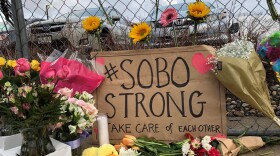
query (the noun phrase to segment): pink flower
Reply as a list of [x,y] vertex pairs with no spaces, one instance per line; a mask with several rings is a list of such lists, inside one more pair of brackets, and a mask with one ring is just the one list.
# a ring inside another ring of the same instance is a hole
[[173,22],[173,20],[177,19],[178,18],[178,14],[176,9],[174,8],[169,8],[165,10],[161,15],[159,23],[161,23],[163,27],[165,27],[169,25],[169,24]]
[[61,69],[59,71],[58,69],[57,76],[58,78],[62,80],[64,80],[69,76],[71,72],[70,68],[66,65],[63,65]]
[[86,111],[87,114],[91,115],[95,115],[99,112],[98,111],[94,105],[90,104],[87,104],[81,107]]
[[4,76],[1,70],[0,72],[0,80],[3,79]]
[[10,109],[13,113],[17,115],[19,112],[18,113],[19,109],[15,106],[13,107],[10,108]]
[[32,107],[31,106],[29,103],[25,103],[22,105],[23,109],[28,110]]
[[30,69],[30,64],[26,58],[21,58],[16,61],[16,65],[14,69],[14,70],[16,74],[17,75],[24,76],[26,71],[29,71]]
[[49,68],[45,75],[46,79],[51,80],[55,79],[56,74],[56,70],[52,68]]
[[85,101],[81,100],[77,100],[76,103],[78,105],[81,107],[85,106],[86,105],[87,105]]
[[201,144],[200,140],[197,138],[196,138],[192,140],[191,143],[193,149],[197,149],[200,148]]
[[63,88],[59,89],[58,93],[64,96],[67,96],[69,99],[71,97],[73,90],[74,89],[70,89],[65,87],[66,88]]
[[67,101],[70,103],[73,103],[78,99],[74,98],[69,98]]

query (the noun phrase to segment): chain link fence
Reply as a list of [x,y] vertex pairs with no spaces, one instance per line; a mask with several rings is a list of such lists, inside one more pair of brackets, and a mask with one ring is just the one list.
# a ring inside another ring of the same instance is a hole
[[[138,49],[153,48],[160,48],[192,45],[194,26],[186,17],[187,7],[188,3],[194,1],[182,0],[79,0],[20,0],[12,0],[11,7],[15,6],[13,11],[19,11],[23,10],[25,23],[21,21],[14,16],[10,16],[13,20],[8,20],[7,16],[12,13],[4,10],[2,4],[2,9],[0,28],[0,49],[2,54],[7,58],[12,59],[18,57],[17,53],[23,53],[17,47],[21,41],[22,46],[28,46],[29,58],[38,58],[38,54],[48,55],[55,49],[62,51],[69,49],[73,51],[80,51],[90,57],[90,52],[97,51],[100,49],[94,37],[83,30],[81,21],[90,15],[100,16],[104,21],[101,33],[101,48],[105,51],[112,51]],[[279,23],[272,20],[265,0],[208,0],[207,5],[211,7],[211,13],[206,22],[199,25],[197,35],[197,44],[207,44],[219,48],[225,44],[236,39],[247,39],[256,44],[259,36],[263,33],[268,31],[279,30]],[[252,108],[246,103],[240,100],[227,91],[226,98],[226,102],[228,121],[228,133],[231,135],[239,135],[249,128],[247,134],[258,135],[280,135],[280,129],[270,120],[264,117],[264,115]],[[149,43],[133,44],[129,38],[128,34],[132,26],[136,23],[145,21],[153,27]],[[277,115],[280,116],[280,87],[271,76],[272,72],[269,66],[265,65],[267,69],[267,79],[271,93],[272,105]],[[177,9],[180,17],[164,29],[158,22],[162,12],[169,7]],[[15,36],[22,35],[22,30],[26,32],[27,40],[20,40]],[[280,9],[280,2],[275,0],[275,8]],[[15,28],[20,26],[20,31],[16,33]],[[101,6],[105,8],[106,14],[102,10]],[[156,15],[156,9],[158,5],[158,15]],[[17,7],[20,3],[23,7]]]

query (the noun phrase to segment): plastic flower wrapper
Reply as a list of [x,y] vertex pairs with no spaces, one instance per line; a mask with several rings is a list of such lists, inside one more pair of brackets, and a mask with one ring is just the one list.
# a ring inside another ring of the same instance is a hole
[[57,79],[62,79],[62,81],[58,81],[55,89],[56,93],[60,88],[68,87],[67,88],[73,89],[73,94],[77,92],[81,92],[85,91],[89,93],[93,92],[101,83],[104,79],[104,75],[100,73],[102,73],[103,68],[104,64],[104,60],[102,58],[94,60],[88,60],[81,54],[77,52],[72,52],[67,50],[63,53],[60,52],[56,50],[48,57],[41,56],[42,61],[41,64],[40,79],[43,84],[49,81],[57,82],[56,78]]
[[[192,61],[193,65],[200,61],[201,67],[206,74],[205,70],[206,71],[213,70],[215,74],[218,79],[228,90],[239,98],[246,102],[256,109],[264,113],[268,117],[272,119],[280,127],[280,120],[275,114],[272,108],[270,99],[269,92],[266,81],[266,73],[262,63],[254,49],[254,45],[249,41],[237,40],[233,42],[226,45],[215,53],[215,55],[206,59],[201,60],[195,58],[202,53],[196,53],[193,57]],[[195,66],[196,69],[201,73],[202,70]]]

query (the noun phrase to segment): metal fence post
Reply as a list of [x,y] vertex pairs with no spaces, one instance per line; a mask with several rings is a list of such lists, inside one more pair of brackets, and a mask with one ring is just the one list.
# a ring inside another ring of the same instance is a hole
[[22,1],[20,0],[11,0],[12,10],[12,14],[14,22],[14,26],[16,37],[16,50],[17,58],[23,57],[27,58],[29,57],[28,40],[26,31],[26,27],[23,10]]

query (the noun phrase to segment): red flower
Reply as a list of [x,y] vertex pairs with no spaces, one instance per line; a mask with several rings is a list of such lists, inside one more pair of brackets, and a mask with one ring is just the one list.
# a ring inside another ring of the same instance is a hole
[[185,136],[186,138],[192,140],[190,141],[194,140],[194,137],[189,133],[185,133]]
[[221,156],[220,152],[218,152],[220,151],[213,147],[209,150],[208,155],[211,156]]
[[267,55],[271,62],[273,62],[277,60],[279,57],[280,59],[280,48],[277,48],[269,47],[267,53]]
[[196,150],[195,151],[196,156],[205,156],[203,155],[207,154],[207,150],[204,149],[204,148],[200,148]]

